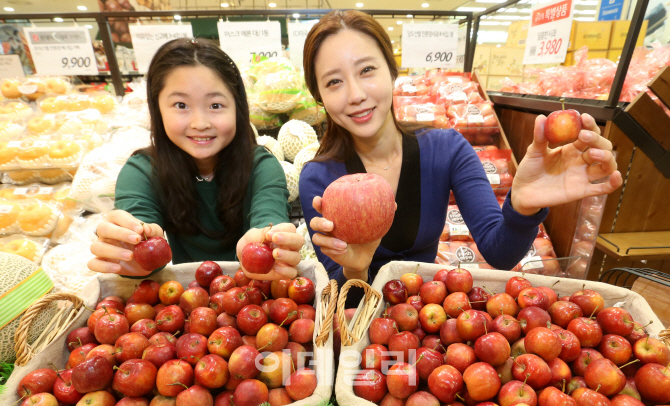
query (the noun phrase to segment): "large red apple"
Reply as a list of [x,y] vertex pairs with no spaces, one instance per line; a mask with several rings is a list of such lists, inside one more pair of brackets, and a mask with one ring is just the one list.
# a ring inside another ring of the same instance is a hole
[[612,361],[602,358],[594,361],[589,364],[586,369],[584,375],[585,380],[589,388],[595,390],[598,388],[600,393],[606,396],[612,396],[621,392],[626,384],[626,379],[623,373]]
[[464,384],[462,375],[457,369],[449,365],[442,365],[435,369],[430,375],[428,379],[428,386],[431,392],[441,401],[448,404],[455,401],[457,395],[463,388]]
[[386,376],[376,369],[366,369],[359,372],[353,380],[353,390],[355,395],[373,403],[379,403],[387,393]]
[[544,127],[544,136],[549,143],[558,145],[570,143],[576,141],[580,132],[582,129],[582,123],[580,114],[576,110],[570,109],[568,110],[561,110],[552,112],[547,118]]
[[485,362],[481,362],[470,365],[465,371],[463,375],[463,379],[468,389],[468,392],[474,401],[484,401],[493,398],[498,392],[501,387],[501,381],[495,369],[489,364]]
[[[58,375],[53,369],[47,368],[41,368],[27,374],[19,383],[17,389],[17,393],[22,397],[43,392],[47,392],[49,393],[53,392],[53,387]],[[110,372],[111,370],[111,364],[110,366]]]
[[335,237],[350,244],[364,244],[379,240],[387,233],[393,222],[395,211],[394,193],[388,182],[381,176],[374,174],[358,174],[346,175],[336,180],[327,187],[322,196],[322,211],[323,217],[333,222],[333,230],[331,234]]
[[632,332],[634,326],[633,323],[633,319],[628,311],[622,308],[616,307],[609,307],[599,312],[596,318],[602,329],[605,334],[614,334],[622,336],[626,336]]
[[656,404],[670,403],[670,368],[666,365],[652,363],[642,366],[635,376],[635,381],[636,387],[643,398],[652,401]]
[[633,352],[636,358],[640,359],[642,364],[653,363],[657,363],[663,365],[668,365],[670,362],[670,349],[661,341],[647,336],[646,338],[638,340],[633,346]]
[[547,385],[551,380],[552,376],[551,369],[543,359],[533,354],[525,354],[516,358],[512,371],[514,379],[521,381],[526,381],[533,389],[538,390]]

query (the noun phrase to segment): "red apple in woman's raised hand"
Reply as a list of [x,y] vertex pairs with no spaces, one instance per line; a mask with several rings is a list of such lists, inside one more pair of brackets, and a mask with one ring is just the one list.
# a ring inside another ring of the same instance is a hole
[[[264,237],[262,241],[247,244],[243,249],[242,253],[241,262],[242,265],[248,272],[256,274],[266,274],[271,271],[275,263],[273,255],[273,250],[269,244],[265,242],[265,237]],[[265,236],[265,228],[262,233]],[[269,227],[273,227],[271,223]]]
[[147,239],[145,235],[145,239],[139,243],[134,247],[134,259],[140,266],[142,268],[148,271],[152,271],[166,265],[172,260],[172,254],[170,246],[164,238],[158,237],[152,237]]
[[580,132],[582,129],[582,123],[580,114],[576,110],[571,109],[552,112],[546,119],[544,132],[545,137],[551,144],[565,144],[576,141]]

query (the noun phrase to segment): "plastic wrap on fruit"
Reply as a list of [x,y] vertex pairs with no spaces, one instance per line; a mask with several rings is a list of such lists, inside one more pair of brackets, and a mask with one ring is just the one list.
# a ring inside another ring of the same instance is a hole
[[421,76],[412,76],[408,77],[397,78],[396,83],[393,93],[394,96],[415,96],[428,95],[430,88],[424,83],[426,82],[425,77]]
[[508,77],[506,77],[500,80],[501,87],[500,90],[502,92],[514,93],[518,93],[519,91],[519,85],[513,81],[513,80]]
[[443,104],[447,106],[455,104],[480,103],[484,101],[479,92],[479,86],[477,83],[468,81],[453,81],[456,79],[460,80],[463,78],[457,77],[447,77],[447,81],[434,83],[431,87],[430,93],[437,104]]
[[459,241],[474,242],[471,234],[462,216],[458,206],[454,205],[448,205],[447,214],[445,221],[445,227],[440,239],[447,241]]
[[289,119],[292,120],[300,120],[305,122],[312,126],[316,126],[325,120],[326,116],[325,109],[317,104],[315,100],[309,92],[304,92],[301,100],[297,104],[295,109],[290,112]]
[[502,189],[501,192],[506,194],[506,191],[511,188],[513,177],[510,172],[511,158],[511,150],[490,150],[486,151],[476,152],[481,162],[493,189]]
[[[427,104],[409,105],[401,107],[396,109],[396,116],[399,121],[421,124],[431,126],[433,126],[436,117],[445,117],[446,111],[444,107],[428,103]],[[443,122],[444,118],[439,120]]]
[[290,111],[295,107],[302,97],[303,86],[300,76],[294,72],[283,70],[278,72],[268,74],[259,78],[254,87],[254,91],[258,96],[258,102],[261,108],[271,113],[282,113]]
[[262,77],[268,74],[283,71],[287,71],[297,73],[296,69],[288,58],[280,57],[272,57],[253,65],[246,73],[254,81],[258,81]]

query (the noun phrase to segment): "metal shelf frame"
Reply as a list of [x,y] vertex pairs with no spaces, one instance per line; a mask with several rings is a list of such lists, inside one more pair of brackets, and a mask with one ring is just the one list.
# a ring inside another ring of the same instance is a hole
[[[121,74],[114,49],[114,44],[111,37],[110,19],[128,19],[135,18],[153,20],[151,19],[172,18],[177,14],[183,18],[214,18],[251,16],[264,17],[281,17],[292,18],[293,14],[300,14],[302,19],[322,16],[332,11],[331,9],[308,9],[252,10],[234,9],[232,10],[178,10],[113,12],[51,13],[41,13],[0,15],[0,21],[7,23],[38,21],[54,21],[55,18],[70,19],[74,21],[89,21],[93,20],[97,22],[107,58],[112,81],[117,95],[121,96],[125,93]],[[393,18],[410,14],[415,17],[430,17],[434,19],[448,17],[458,18],[459,24],[465,24],[468,34],[472,31],[473,12],[426,10],[395,10],[371,9],[369,10],[361,10],[375,17],[386,17]],[[470,68],[473,58],[469,53],[472,49],[470,35],[466,35],[465,54],[465,61],[470,61]],[[470,71],[469,67],[466,72]]]

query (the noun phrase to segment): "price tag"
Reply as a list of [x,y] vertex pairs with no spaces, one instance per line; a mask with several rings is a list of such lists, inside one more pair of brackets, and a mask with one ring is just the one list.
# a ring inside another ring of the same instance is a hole
[[294,66],[301,68],[303,65],[303,57],[304,45],[307,35],[314,24],[320,20],[307,20],[309,21],[293,22],[289,22],[287,27],[288,35],[290,59]]
[[463,83],[462,78],[457,76],[448,76],[447,79],[448,82],[457,83]]
[[432,113],[420,113],[416,115],[416,118],[417,122],[430,122],[435,120],[434,114]]
[[475,269],[479,269],[479,264],[477,263],[460,263],[460,268],[463,269],[471,270]]
[[139,73],[147,73],[151,60],[158,49],[165,43],[174,39],[181,38],[189,38],[193,37],[192,27],[190,23],[183,23],[179,24],[164,24],[146,25],[128,24]]
[[0,205],[0,214],[7,214],[11,212],[14,207],[15,206],[9,205]]
[[570,39],[574,8],[574,4],[573,0],[555,0],[548,3],[536,4],[531,11],[531,22],[527,38],[523,64],[561,63],[565,61],[566,54]]
[[26,195],[28,190],[28,188],[15,188],[13,194],[16,195]]
[[22,141],[10,141],[7,143],[7,147],[10,148],[20,148],[22,144]]
[[0,78],[25,78],[25,75],[19,56],[15,54],[9,55],[0,55]]
[[452,68],[456,67],[456,57],[458,45],[458,26],[455,24],[403,24],[402,43],[403,50],[401,67],[408,68]]
[[535,269],[540,269],[544,267],[544,266],[542,262],[542,258],[539,256],[530,256],[532,257],[527,257],[521,260],[521,266],[522,270]]
[[469,235],[469,230],[467,226],[463,224],[449,224],[450,234],[450,235],[454,236],[458,236]]
[[402,85],[403,94],[404,93],[416,93],[417,91],[417,90],[416,86],[410,85]]
[[38,190],[37,194],[51,194],[53,191],[53,187],[40,187],[39,192]]
[[38,75],[98,75],[98,70],[88,28],[84,27],[66,27],[62,28],[50,27],[23,27],[25,35]]
[[452,101],[467,101],[467,96],[464,92],[460,91],[453,93],[451,96]]
[[249,63],[253,54],[268,57],[275,57],[282,56],[281,33],[281,27],[279,21],[266,21],[264,22],[218,22],[217,26],[220,40],[221,49],[225,51],[236,63]]
[[498,174],[486,174],[487,177],[491,185],[498,185],[501,183],[500,180],[500,175]]

